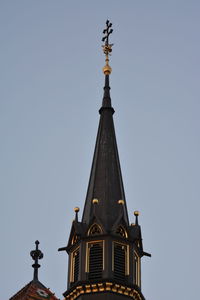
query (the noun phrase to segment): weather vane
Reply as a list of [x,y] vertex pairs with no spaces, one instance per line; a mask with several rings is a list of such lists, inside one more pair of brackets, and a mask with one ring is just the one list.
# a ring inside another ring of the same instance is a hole
[[33,279],[36,280],[38,280],[38,269],[40,266],[40,264],[38,264],[38,260],[43,258],[43,254],[41,250],[38,249],[39,241],[37,241],[39,240],[35,241],[36,247],[36,249],[31,251],[30,254],[33,260],[34,260],[34,264],[32,266],[34,269],[34,275]]
[[113,31],[113,29],[111,29],[112,25],[108,19],[106,22],[106,27],[103,31],[104,37],[102,39],[103,43],[104,41],[105,43],[106,44],[102,45],[103,51],[106,57],[105,62],[106,60],[106,65],[104,66],[103,71],[105,75],[110,75],[112,71],[112,69],[109,64],[109,55],[111,55],[112,49],[113,44],[109,44],[109,37],[110,35]]

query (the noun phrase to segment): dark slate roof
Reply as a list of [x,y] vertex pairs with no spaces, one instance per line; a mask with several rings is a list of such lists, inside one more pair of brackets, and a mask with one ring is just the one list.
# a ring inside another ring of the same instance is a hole
[[8,300],[35,300],[33,299],[42,300],[46,299],[51,300],[58,300],[58,298],[47,288],[39,281],[37,280],[38,281],[33,280],[26,285],[13,296]]
[[124,220],[127,225],[129,224],[126,204],[119,158],[115,133],[113,118],[114,110],[111,104],[109,80],[109,75],[105,75],[105,82],[104,93],[101,110],[99,110],[100,118],[99,126],[91,171],[88,188],[82,220],[85,223],[89,224],[94,215],[94,211],[92,201],[95,198],[100,201],[95,209],[95,213],[101,221],[105,229],[109,231],[112,227],[121,212],[121,208],[117,200],[124,200],[123,215]]

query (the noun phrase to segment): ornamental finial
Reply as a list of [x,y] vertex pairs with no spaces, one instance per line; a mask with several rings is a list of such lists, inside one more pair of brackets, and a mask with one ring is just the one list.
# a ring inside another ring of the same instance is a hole
[[36,280],[37,282],[38,278],[38,269],[40,266],[40,264],[38,264],[38,260],[43,258],[43,252],[42,254],[41,250],[38,249],[39,241],[37,241],[39,240],[35,241],[36,249],[31,251],[30,254],[33,260],[34,260],[34,264],[32,266],[34,269],[34,273],[33,280]]
[[110,75],[112,71],[112,69],[109,64],[109,55],[111,55],[112,49],[113,44],[109,44],[109,37],[110,35],[113,31],[113,29],[111,29],[112,25],[108,19],[106,22],[106,27],[103,31],[104,37],[102,39],[103,43],[104,41],[105,43],[106,44],[102,45],[103,51],[106,57],[105,62],[106,60],[106,64],[103,68],[103,73],[106,75]]
[[138,218],[140,214],[139,211],[134,211],[135,221],[135,225],[138,225]]
[[75,221],[78,222],[78,213],[80,209],[78,208],[80,207],[76,207],[74,208],[75,216]]

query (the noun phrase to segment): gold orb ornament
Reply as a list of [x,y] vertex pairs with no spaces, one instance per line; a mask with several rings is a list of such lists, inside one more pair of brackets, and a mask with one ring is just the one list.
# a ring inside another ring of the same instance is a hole
[[74,209],[74,213],[75,211],[76,213],[79,212],[80,208],[79,210],[79,207],[75,207]]
[[134,211],[134,215],[137,216],[141,215],[140,214],[139,211]]
[[110,75],[112,71],[112,69],[109,64],[106,64],[103,68],[103,73],[106,75]]
[[95,199],[92,200],[93,205],[94,204],[98,204],[99,200],[95,198]]
[[118,200],[118,204],[124,205],[124,200]]

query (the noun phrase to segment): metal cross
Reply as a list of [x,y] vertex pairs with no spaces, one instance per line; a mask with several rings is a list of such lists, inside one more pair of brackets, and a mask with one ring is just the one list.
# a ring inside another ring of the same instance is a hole
[[108,19],[106,22],[106,29],[103,30],[103,34],[105,35],[102,39],[103,43],[104,42],[106,43],[102,46],[104,54],[105,54],[107,58],[108,60],[108,55],[112,52],[112,48],[113,44],[109,44],[109,37],[110,35],[113,31],[113,29],[111,29],[112,25]]
[[37,241],[39,240],[35,241],[36,247],[36,249],[31,251],[30,254],[33,260],[34,260],[34,264],[32,266],[34,269],[34,273],[33,280],[38,280],[38,269],[40,266],[40,264],[38,264],[38,260],[43,258],[43,252],[42,254],[41,250],[38,249],[39,241]]
[[105,42],[105,45],[109,45],[109,36],[113,31],[113,29],[109,29],[112,27],[112,22],[111,24],[109,20],[107,20],[106,23],[106,29],[103,30],[103,34],[105,34],[105,35],[102,39],[103,42]]

